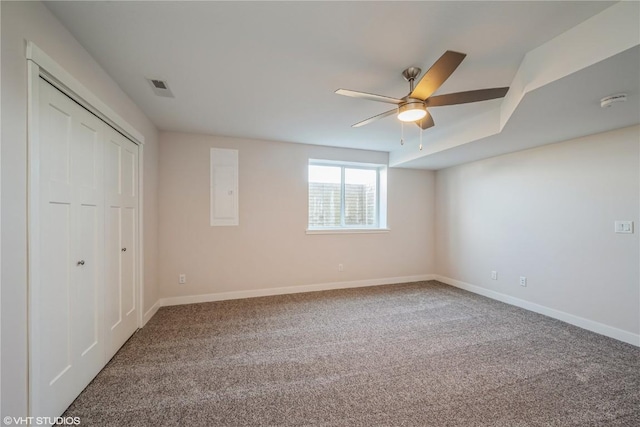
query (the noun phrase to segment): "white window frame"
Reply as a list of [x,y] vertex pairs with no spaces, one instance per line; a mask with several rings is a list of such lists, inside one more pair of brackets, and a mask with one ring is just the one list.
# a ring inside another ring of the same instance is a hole
[[[389,231],[387,227],[387,165],[381,164],[314,159],[308,159],[308,166],[329,166],[341,168],[341,196],[340,215],[341,225],[329,227],[309,227],[309,182],[307,182],[307,234],[344,234],[377,233],[385,233]],[[376,223],[372,226],[345,226],[345,169],[353,169],[376,170]]]

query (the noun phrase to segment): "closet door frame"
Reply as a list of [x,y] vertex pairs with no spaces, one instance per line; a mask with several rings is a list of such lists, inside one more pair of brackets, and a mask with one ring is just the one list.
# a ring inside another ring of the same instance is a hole
[[40,165],[39,116],[39,82],[42,78],[137,145],[138,149],[138,207],[137,230],[138,249],[137,256],[137,308],[138,312],[137,325],[140,329],[148,319],[143,311],[144,305],[144,281],[143,198],[144,136],[60,66],[57,62],[36,46],[33,42],[27,41],[26,46],[27,72],[27,117],[28,179],[28,252],[27,256],[28,270],[28,366],[29,372],[28,395],[28,415],[33,417],[33,401],[36,384],[35,377],[34,351],[40,350],[34,344],[39,340],[34,334],[33,310],[35,299],[40,281],[40,255],[39,251],[40,233],[40,208],[39,204],[40,190],[40,178],[39,169]]

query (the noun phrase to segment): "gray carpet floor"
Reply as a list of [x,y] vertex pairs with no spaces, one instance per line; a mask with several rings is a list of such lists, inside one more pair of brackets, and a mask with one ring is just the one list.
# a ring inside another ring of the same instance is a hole
[[543,316],[432,281],[406,284],[258,298],[161,308],[145,327],[135,334],[69,408],[64,416],[80,416],[84,426],[399,426],[640,426],[640,349]]

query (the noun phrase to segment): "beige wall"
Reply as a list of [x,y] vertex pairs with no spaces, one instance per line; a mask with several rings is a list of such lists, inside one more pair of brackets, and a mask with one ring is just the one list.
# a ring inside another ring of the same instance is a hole
[[[162,133],[160,137],[160,297],[170,297],[315,284],[429,274],[434,270],[434,199],[434,172],[425,171],[390,169],[388,179],[388,220],[390,232],[381,234],[307,235],[307,166],[309,158],[380,163],[387,163],[387,153],[190,134]],[[209,155],[211,147],[239,149],[239,191],[240,225],[236,227],[210,227],[209,222]],[[187,274],[187,285],[178,285],[179,273]],[[338,263],[344,264],[344,272],[338,271]]]
[[[1,192],[2,215],[1,322],[2,416],[25,416],[27,401],[27,364],[26,83],[25,40],[31,40],[146,137],[144,179],[145,260],[145,311],[159,298],[429,274],[436,273],[635,333],[639,331],[639,162],[638,126],[463,165],[438,172],[389,169],[388,234],[306,235],[307,208],[306,167],[309,158],[387,163],[386,153],[187,134],[161,133],[159,150],[156,129],[41,2],[1,2],[1,6],[2,105]],[[209,227],[209,151],[210,147],[240,149],[240,227]],[[636,222],[635,235],[613,234],[613,220],[630,219]],[[524,289],[516,284],[519,275],[527,276],[530,284]],[[179,273],[187,273],[187,285],[176,284]],[[491,269],[499,271],[499,281],[489,279]],[[346,266],[343,272],[337,271],[339,262]]]
[[2,371],[2,416],[26,416],[27,402],[27,229],[26,216],[27,194],[27,119],[27,71],[25,53],[25,40],[32,41],[84,85],[145,136],[145,167],[143,173],[145,192],[144,204],[146,289],[145,300],[147,308],[156,301],[157,213],[157,131],[153,125],[41,2],[13,2],[1,1],[1,53],[2,65],[1,128],[2,146],[1,158],[2,232],[1,304]]
[[[436,178],[437,236],[437,270],[440,275],[522,299],[638,335],[640,322],[639,228],[640,184],[640,128],[635,126],[476,162],[439,171]],[[614,220],[634,220],[636,229],[635,234],[614,234]],[[528,287],[518,286],[519,275],[528,277]],[[491,270],[499,271],[498,281],[490,280]]]

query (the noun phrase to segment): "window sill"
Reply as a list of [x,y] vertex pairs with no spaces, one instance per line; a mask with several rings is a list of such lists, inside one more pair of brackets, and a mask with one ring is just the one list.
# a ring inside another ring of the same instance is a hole
[[324,234],[372,234],[387,233],[391,230],[388,228],[374,228],[376,229],[368,228],[355,228],[351,229],[347,228],[341,228],[339,229],[307,229],[305,233],[309,235]]

